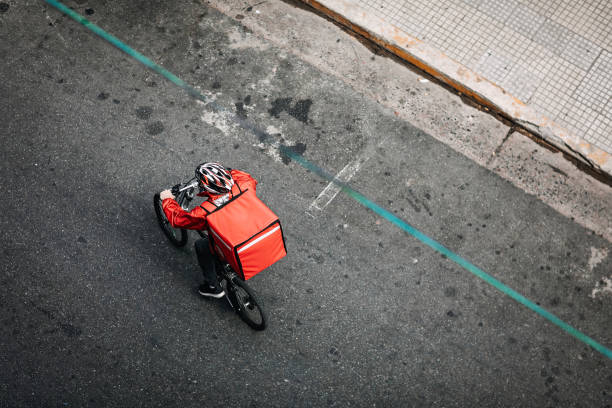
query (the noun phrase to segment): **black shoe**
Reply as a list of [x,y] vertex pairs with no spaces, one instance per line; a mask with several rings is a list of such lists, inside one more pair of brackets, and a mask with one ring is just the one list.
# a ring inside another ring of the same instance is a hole
[[223,289],[217,286],[216,287],[208,285],[209,284],[203,284],[199,286],[199,290],[198,290],[201,295],[207,297],[212,297],[217,299],[222,297],[226,294],[225,293]]

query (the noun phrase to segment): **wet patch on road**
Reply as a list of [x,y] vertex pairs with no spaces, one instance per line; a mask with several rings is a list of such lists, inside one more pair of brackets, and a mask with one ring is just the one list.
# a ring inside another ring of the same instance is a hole
[[160,121],[156,121],[151,123],[147,124],[146,129],[147,134],[152,135],[157,135],[163,132],[164,130],[164,126],[162,122]]
[[285,112],[287,113],[296,119],[304,123],[308,122],[310,110],[313,102],[309,99],[301,100],[296,101],[292,107],[291,104],[294,98],[278,98],[272,102],[272,108],[268,110],[269,114],[275,118],[279,118],[280,113]]
[[236,109],[236,113],[238,117],[242,119],[246,119],[247,118],[247,114],[245,109],[244,108],[244,103],[242,102],[236,102],[235,105]]
[[152,113],[152,108],[148,106],[143,106],[136,109],[136,116],[140,119],[144,120],[148,120],[151,117]]

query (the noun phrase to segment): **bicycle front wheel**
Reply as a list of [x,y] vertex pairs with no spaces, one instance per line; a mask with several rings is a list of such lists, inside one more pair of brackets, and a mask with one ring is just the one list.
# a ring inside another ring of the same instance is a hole
[[161,229],[172,244],[178,247],[182,247],[186,244],[188,239],[188,235],[186,230],[172,227],[163,210],[161,197],[159,193],[154,195],[154,206],[155,210]]
[[256,296],[254,292],[245,282],[238,278],[234,278],[228,288],[228,294],[233,305],[241,319],[251,327],[256,330],[264,330],[266,327],[267,319],[261,303]]

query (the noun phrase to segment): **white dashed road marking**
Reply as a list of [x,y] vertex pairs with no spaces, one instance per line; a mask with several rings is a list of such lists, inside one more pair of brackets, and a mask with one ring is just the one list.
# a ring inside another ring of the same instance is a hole
[[[331,181],[312,203],[311,203],[306,212],[312,216],[318,211],[322,211],[325,207],[331,203],[331,202],[341,190],[341,187]],[[360,157],[345,166],[335,177],[338,180],[345,183],[351,180],[364,163],[370,158],[367,157]]]

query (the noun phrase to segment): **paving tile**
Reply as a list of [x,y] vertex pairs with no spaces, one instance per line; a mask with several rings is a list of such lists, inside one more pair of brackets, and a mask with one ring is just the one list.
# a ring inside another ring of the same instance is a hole
[[592,123],[591,127],[588,130],[585,135],[585,140],[599,147],[604,150],[606,150],[606,147],[612,146],[612,118],[608,115],[603,114],[599,114]]
[[[456,4],[450,1],[446,1],[442,3],[441,14],[437,17],[432,19],[429,25],[424,31],[423,40],[446,53],[450,48],[452,43],[454,48],[459,45],[457,42],[452,41],[456,36],[454,33],[458,24],[465,19],[471,19],[471,13],[475,10],[468,6]],[[461,46],[468,48],[472,45],[468,43]]]
[[586,75],[586,71],[567,63],[559,57],[552,57],[549,61],[550,65],[547,71],[547,75],[541,77],[540,83],[530,99],[528,105],[534,107],[538,111],[542,112],[548,115],[551,119],[556,120],[560,117],[564,107],[571,101],[572,95]]
[[512,13],[518,4],[518,0],[508,0],[504,1],[492,0],[482,0],[481,4],[480,4],[478,9],[488,15],[498,20],[498,21],[505,22]]
[[570,97],[569,95],[562,98],[555,98],[551,104],[550,95],[551,91],[540,85],[532,95],[527,105],[533,108],[538,112],[555,121],[561,112],[562,108],[566,104]]
[[509,27],[505,27],[498,33],[490,47],[490,48],[498,54],[506,56],[513,62],[526,62],[526,56],[529,49],[534,45],[533,41],[515,31]]
[[599,115],[597,112],[589,108],[584,104],[572,99],[562,108],[560,115],[556,119],[558,122],[579,137],[584,138]]
[[447,54],[468,67],[473,68],[494,40],[495,36],[503,29],[503,24],[491,17],[479,11],[470,8],[469,11],[464,18],[456,22],[452,35],[448,42],[449,46],[447,50]]
[[545,21],[545,17],[532,10],[526,6],[519,3],[505,21],[506,26],[528,38],[532,38],[535,33]]
[[459,3],[462,3],[474,8],[475,9],[477,9],[479,5],[484,1],[482,0],[460,0]]
[[576,34],[571,33],[566,46],[561,55],[562,57],[571,63],[583,69],[588,70],[600,53],[602,49],[590,41]]
[[547,78],[558,64],[569,65],[567,62],[556,55],[549,49],[534,42],[533,41],[521,59],[523,65],[527,67],[527,69],[536,73],[539,78]]
[[579,86],[573,94],[573,98],[585,104],[592,109],[600,113],[604,113],[606,107],[612,95],[612,53],[604,50],[597,59]]
[[609,0],[584,0],[580,1],[568,1],[558,6],[551,18],[555,21],[570,29],[574,32],[599,46],[604,46],[606,39],[610,32],[612,24],[612,2]]
[[512,59],[509,55],[505,55],[489,49],[481,57],[475,68],[476,72],[493,82],[500,85],[513,67]]
[[534,41],[543,46],[551,50],[554,54],[559,55],[563,52],[572,33],[569,29],[558,23],[550,19],[546,19],[536,32],[533,38]]
[[546,18],[551,17],[556,10],[567,0],[519,0],[519,3],[525,6],[534,11],[540,15]]
[[541,80],[536,74],[520,64],[515,64],[500,85],[515,97],[524,102],[527,103],[539,85]]
[[399,5],[397,17],[394,20],[396,25],[408,33],[418,38],[422,39],[432,19],[438,16],[439,10],[437,7],[432,7],[429,3],[425,4],[414,0],[406,0]]

